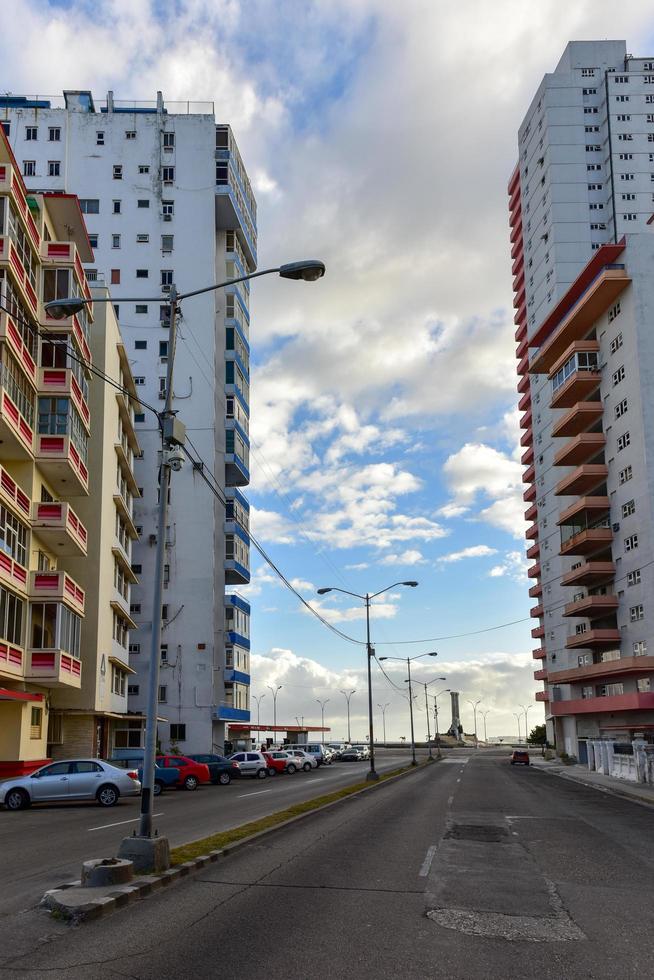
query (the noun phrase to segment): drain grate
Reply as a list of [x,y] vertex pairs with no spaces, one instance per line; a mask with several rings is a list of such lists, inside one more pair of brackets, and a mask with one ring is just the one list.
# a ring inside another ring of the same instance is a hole
[[445,835],[445,839],[467,840],[492,843],[503,843],[508,836],[508,830],[499,826],[467,824],[453,824],[448,830]]

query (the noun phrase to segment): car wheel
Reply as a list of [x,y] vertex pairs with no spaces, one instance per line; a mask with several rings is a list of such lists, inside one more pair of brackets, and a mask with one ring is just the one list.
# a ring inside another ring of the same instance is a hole
[[183,786],[186,790],[193,791],[197,789],[198,783],[198,778],[193,775],[188,775],[184,780]]
[[9,790],[5,796],[5,807],[9,810],[16,811],[27,808],[30,804],[30,799],[26,791],[16,787],[15,789]]
[[289,774],[293,774],[297,771],[297,767],[293,764],[289,764],[287,767],[287,771]]
[[110,807],[115,805],[118,801],[120,793],[114,785],[106,785],[99,788],[96,795],[97,802],[104,807]]
[[262,768],[257,771],[257,777],[260,779],[267,778],[268,776],[268,770],[264,768]]
[[302,767],[305,772],[311,770],[312,768],[311,763],[307,762],[305,762]]
[[218,781],[220,785],[228,785],[231,781],[231,775],[227,772],[221,772],[219,775]]
[[162,793],[164,788],[162,783],[157,781],[154,785],[153,790],[153,794],[154,796],[158,796]]
[[274,767],[269,767],[268,770],[268,775],[271,777],[276,775],[276,771]]

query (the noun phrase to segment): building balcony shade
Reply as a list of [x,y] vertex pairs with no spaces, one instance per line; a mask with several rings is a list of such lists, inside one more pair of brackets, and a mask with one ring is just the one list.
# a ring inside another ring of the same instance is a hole
[[582,682],[594,678],[604,679],[630,675],[642,674],[647,675],[654,673],[654,656],[631,656],[614,660],[590,664],[550,673],[550,682],[554,684]]
[[65,557],[85,557],[87,553],[88,534],[86,529],[68,502],[33,502],[32,507],[31,522],[32,530],[55,555]]
[[539,702],[550,702],[550,695],[548,690],[543,690],[535,692],[535,700]]
[[581,498],[560,513],[557,525],[560,526],[567,524],[576,524],[583,518],[594,520],[599,514],[608,513],[610,504],[609,496],[585,496]]
[[535,680],[547,680],[548,676],[548,672],[547,668],[543,668],[533,672],[533,676]]
[[556,422],[552,428],[552,436],[556,438],[575,436],[585,431],[598,421],[603,416],[603,405],[601,401],[578,401],[564,414]]
[[568,649],[591,648],[607,648],[619,646],[621,639],[621,631],[616,628],[606,628],[604,629],[590,629],[578,634],[574,634],[567,638],[565,646]]
[[599,432],[588,433],[584,432],[574,437],[563,446],[556,454],[553,461],[553,466],[576,466],[586,462],[594,457],[603,450],[606,441],[603,433]]
[[250,713],[249,709],[244,709],[236,708],[230,705],[221,704],[214,707],[214,718],[221,721],[250,722]]
[[567,603],[564,608],[563,613],[563,617],[584,617],[592,620],[614,612],[620,603],[616,594],[606,594],[604,595],[589,595],[577,600]]
[[562,586],[574,586],[578,585],[587,586],[594,586],[612,580],[615,575],[615,564],[611,561],[588,561],[580,564],[577,568],[572,569],[562,577],[561,582]]
[[574,555],[592,555],[604,550],[609,547],[613,539],[613,533],[611,528],[603,527],[585,529],[574,535],[561,544],[559,555],[563,556]]
[[29,595],[31,599],[55,602],[64,602],[80,616],[84,616],[85,600],[85,592],[66,571],[60,570],[58,571],[29,571]]
[[555,487],[555,496],[576,496],[588,494],[606,481],[608,474],[608,467],[604,464],[587,464],[577,467],[574,471],[563,478]]
[[551,702],[551,715],[558,716],[575,715],[589,713],[613,713],[625,711],[652,711],[654,707],[654,692],[633,692],[625,694],[558,701]]
[[39,395],[70,398],[77,409],[86,429],[90,432],[90,410],[79,383],[70,369],[41,367],[38,370],[38,389]]
[[36,439],[36,457],[38,465],[56,492],[64,496],[75,496],[88,495],[88,468],[68,435],[37,434]]
[[576,402],[586,400],[599,386],[601,379],[600,371],[580,369],[573,372],[567,380],[553,393],[550,403],[551,409],[568,408],[574,406]]
[[80,688],[82,668],[81,661],[62,650],[54,649],[27,650],[26,680],[50,688]]
[[0,678],[14,680],[24,680],[24,660],[25,656],[23,650],[18,646],[11,644],[4,640],[0,640]]

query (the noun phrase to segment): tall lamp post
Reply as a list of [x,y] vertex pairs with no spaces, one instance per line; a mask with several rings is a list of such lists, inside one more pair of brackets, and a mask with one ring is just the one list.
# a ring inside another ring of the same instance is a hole
[[444,677],[438,677],[429,682],[422,682],[424,687],[427,724],[428,753],[429,752],[428,758],[433,761],[430,727],[429,720],[429,713],[428,694],[427,689],[430,684],[436,681],[443,681],[447,679]]
[[[153,856],[156,846],[153,840],[154,770],[156,751],[162,596],[165,555],[165,542],[168,517],[168,495],[171,471],[181,469],[184,459],[185,426],[177,418],[172,406],[173,394],[173,374],[176,344],[177,319],[182,301],[191,297],[215,291],[234,283],[276,273],[286,279],[315,281],[325,274],[325,264],[318,260],[307,260],[286,264],[233,278],[199,289],[180,294],[173,283],[167,296],[122,298],[120,302],[167,302],[169,309],[168,358],[164,409],[157,414],[162,438],[162,450],[159,477],[159,498],[157,544],[153,588],[153,611],[149,671],[140,819],[138,836],[152,843],[142,851],[150,868],[154,866]],[[87,305],[96,302],[113,302],[113,298],[89,299],[82,297],[69,297],[45,303],[45,311],[55,319],[65,319],[78,313]]]
[[324,746],[324,714],[325,706],[329,701],[331,699],[326,699],[322,700],[320,699],[316,699],[317,703],[321,706],[321,716],[322,738],[322,743]]
[[474,701],[467,698],[467,702],[473,707],[474,723],[474,728],[475,748],[478,749],[477,722],[477,706],[484,699],[480,698]]
[[519,713],[513,712],[514,718],[516,719],[518,728],[518,744],[520,744],[521,738],[521,729],[520,725],[521,713]]
[[353,694],[356,693],[356,688],[348,692],[341,690],[340,692],[345,696],[347,704],[347,712],[348,740],[348,744],[352,743],[351,742],[350,725],[350,700]]
[[253,699],[257,702],[257,728],[260,728],[260,704],[262,700],[266,697],[266,693],[258,696],[253,695]]
[[[373,594],[358,594],[335,587],[324,587],[317,590],[318,595],[323,595],[332,591],[336,591],[353,596],[364,601],[366,610],[366,619],[367,637],[366,641],[367,653],[368,708],[369,722],[370,768],[366,776],[366,781],[377,781],[379,776],[375,769],[374,752],[374,735],[372,689],[371,664],[371,659],[375,654],[374,650],[371,645],[370,634],[370,606],[371,600],[386,592],[400,585],[414,588],[418,585],[418,581],[407,581],[403,582],[397,582]],[[349,723],[348,725],[348,741],[349,739]],[[348,720],[349,718],[349,703],[348,705]]]
[[278,692],[282,689],[282,685],[278,685],[275,689],[271,685],[267,685],[268,689],[272,692],[273,700],[273,726],[276,730],[276,703]]
[[445,693],[450,693],[450,689],[445,689],[433,695],[434,703],[435,731],[435,735],[437,746],[437,757],[442,759],[442,754],[440,744],[440,740],[438,718],[438,708],[437,701],[440,696]]
[[533,705],[520,705],[524,713],[525,719],[525,743],[529,742],[528,741],[528,712]]
[[383,730],[384,746],[386,743],[386,739],[385,716],[386,709],[391,703],[387,703],[383,705],[378,704],[378,706],[382,712]]
[[412,682],[411,673],[411,663],[415,660],[425,657],[436,657],[438,652],[429,652],[424,654],[413,657],[402,658],[394,657],[381,657],[380,660],[396,660],[402,662],[406,662],[407,666],[408,678],[404,680],[409,686],[409,696],[410,718],[412,754],[411,766],[417,766],[415,743],[413,708]]
[[487,745],[488,742],[487,736],[486,719],[487,715],[491,712],[492,709],[487,709],[479,713],[483,716],[484,730],[484,740]]

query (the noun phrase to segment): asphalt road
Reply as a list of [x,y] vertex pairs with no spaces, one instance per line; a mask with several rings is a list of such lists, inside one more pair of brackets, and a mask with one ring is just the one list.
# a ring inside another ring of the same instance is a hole
[[62,978],[129,977],[138,980],[227,976],[235,980],[297,980],[392,977],[453,980],[596,980],[652,977],[654,970],[654,850],[651,809],[529,768],[509,767],[506,755],[482,750],[458,755],[319,814],[242,851],[129,908],[75,930],[31,913],[25,917],[22,942],[3,946],[1,969],[11,976]]
[[[79,878],[84,860],[115,855],[122,837],[129,836],[138,825],[141,798],[122,799],[114,808],[103,809],[93,802],[42,804],[16,814],[0,809],[0,916],[32,906],[48,889]],[[336,763],[314,770],[260,780],[246,777],[234,781],[228,786],[204,786],[193,792],[168,790],[154,800],[155,826],[174,846],[234,827],[285,808],[289,805],[319,796],[364,779],[369,764],[365,762]],[[378,750],[375,764],[382,773],[407,764],[410,758],[408,750]]]

